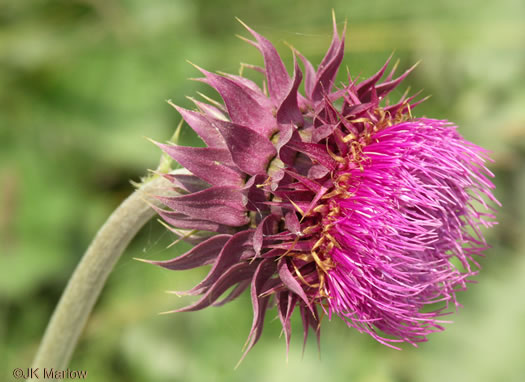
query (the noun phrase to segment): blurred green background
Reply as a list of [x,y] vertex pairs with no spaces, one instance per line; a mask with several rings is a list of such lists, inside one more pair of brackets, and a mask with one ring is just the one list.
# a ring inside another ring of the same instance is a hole
[[[386,0],[299,1],[111,0],[46,1],[42,0],[1,0],[0,7],[0,359],[1,380],[11,380],[13,367],[28,368],[48,319],[72,271],[97,230],[111,212],[133,189],[128,181],[138,179],[158,164],[159,150],[143,137],[168,140],[181,117],[164,100],[191,107],[185,96],[200,91],[216,96],[201,83],[185,80],[199,75],[186,59],[212,71],[238,72],[239,62],[262,64],[257,50],[234,36],[247,34],[233,16],[237,16],[274,42],[290,69],[292,58],[287,41],[318,65],[331,39],[331,8],[335,9],[340,27],[347,17],[349,24],[345,62],[353,74],[371,75],[394,50],[402,69],[423,60],[404,85],[433,96],[413,113],[456,121],[465,137],[493,151],[496,195],[504,206],[498,213],[499,225],[486,234],[493,247],[481,261],[484,268],[468,292],[459,295],[464,308],[451,317],[455,322],[417,349],[407,346],[400,352],[385,347],[347,327],[337,319],[324,322],[320,358],[312,337],[302,358],[302,332],[296,321],[288,362],[278,322],[270,311],[262,338],[237,371],[233,370],[252,322],[248,295],[224,307],[197,312],[158,316],[159,312],[186,305],[190,300],[163,293],[167,290],[187,290],[204,276],[206,269],[175,273],[135,261],[131,258],[167,259],[176,256],[182,248],[166,248],[173,238],[156,220],[148,223],[133,242],[110,277],[74,355],[71,368],[87,370],[90,381],[267,381],[316,380],[365,382],[476,381],[525,381],[525,256],[525,8],[523,0],[482,1]],[[195,144],[194,134],[184,129],[183,144]],[[391,95],[399,97],[404,88]]]

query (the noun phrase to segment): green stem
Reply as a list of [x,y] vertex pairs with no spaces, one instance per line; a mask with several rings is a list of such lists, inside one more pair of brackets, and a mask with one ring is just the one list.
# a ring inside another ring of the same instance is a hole
[[143,225],[153,217],[155,212],[145,200],[150,195],[166,195],[171,184],[160,175],[145,182],[128,197],[111,215],[98,232],[78,265],[69,281],[51,318],[33,363],[33,368],[63,370],[68,365],[81,333],[84,328],[91,311],[112,269],[129,243]]

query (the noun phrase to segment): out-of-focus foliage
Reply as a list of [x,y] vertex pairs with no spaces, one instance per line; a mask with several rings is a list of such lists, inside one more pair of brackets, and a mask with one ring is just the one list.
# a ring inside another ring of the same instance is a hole
[[[174,273],[131,260],[132,256],[163,260],[181,252],[181,247],[166,249],[172,238],[155,220],[146,225],[113,272],[76,351],[71,368],[87,370],[91,381],[286,381],[293,380],[362,381],[525,381],[525,305],[522,297],[525,290],[525,197],[525,3],[520,0],[479,1],[377,0],[283,2],[190,0],[120,1],[90,0],[5,0],[0,3],[0,342],[2,380],[11,380],[13,367],[27,368],[62,289],[88,243],[113,208],[133,189],[128,180],[137,180],[157,164],[160,151],[142,137],[168,140],[180,118],[164,100],[169,99],[188,108],[191,104],[185,97],[201,90],[213,95],[203,84],[185,79],[199,75],[186,59],[208,69],[236,73],[239,61],[262,64],[256,50],[233,35],[246,33],[233,16],[237,16],[275,43],[290,67],[292,57],[286,41],[318,64],[331,37],[330,9],[334,7],[339,21],[350,20],[345,62],[353,74],[372,75],[393,50],[402,70],[419,60],[423,61],[405,84],[434,96],[413,113],[454,120],[467,138],[494,151],[497,194],[504,207],[497,213],[501,224],[487,235],[493,247],[482,260],[483,270],[468,292],[459,295],[465,307],[450,318],[456,322],[418,349],[407,347],[399,353],[347,328],[336,319],[324,322],[321,361],[312,339],[301,360],[302,329],[296,324],[288,363],[283,338],[279,338],[279,324],[269,314],[264,336],[237,371],[233,371],[252,320],[247,295],[224,307],[200,312],[158,316],[160,312],[188,303],[162,291],[188,289],[206,270]],[[197,144],[194,136],[184,129],[183,144]]]

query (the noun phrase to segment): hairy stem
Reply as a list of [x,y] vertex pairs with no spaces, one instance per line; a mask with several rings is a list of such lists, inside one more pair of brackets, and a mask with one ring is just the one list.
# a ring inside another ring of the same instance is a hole
[[33,363],[33,368],[62,370],[67,366],[92,309],[112,269],[131,240],[145,223],[150,220],[155,213],[146,200],[151,194],[160,195],[166,195],[171,184],[160,175],[145,182],[128,197],[111,215],[98,232],[76,268],[67,285],[50,320]]

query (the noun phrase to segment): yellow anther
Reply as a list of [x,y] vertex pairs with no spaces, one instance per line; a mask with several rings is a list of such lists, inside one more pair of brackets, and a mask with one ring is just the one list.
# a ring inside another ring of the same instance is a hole
[[308,235],[310,234],[319,228],[320,225],[319,224],[315,224],[317,225],[310,226],[304,229],[303,232],[304,235]]
[[289,200],[290,202],[303,217],[305,215],[304,211],[293,201],[290,198]]
[[296,265],[292,262],[293,267],[296,274],[301,281],[308,286],[314,288],[317,286],[311,284],[306,281],[299,270]]
[[311,252],[314,259],[319,268],[323,270],[326,273],[328,270],[326,266],[322,260],[321,260],[316,252],[312,250],[312,252]]
[[325,213],[327,210],[328,208],[329,207],[323,204],[319,204],[321,205],[316,206],[312,211],[316,213]]
[[340,163],[345,163],[346,161],[344,157],[339,156],[332,152],[328,146],[328,140],[326,143],[326,148],[330,156],[336,161]]
[[320,247],[323,243],[325,239],[324,235],[323,237],[322,235],[321,238],[317,240],[313,247],[312,248],[312,253],[314,253],[316,249]]
[[350,142],[351,140],[355,140],[357,137],[352,133],[351,133],[347,135],[343,138],[343,142],[346,143]]

